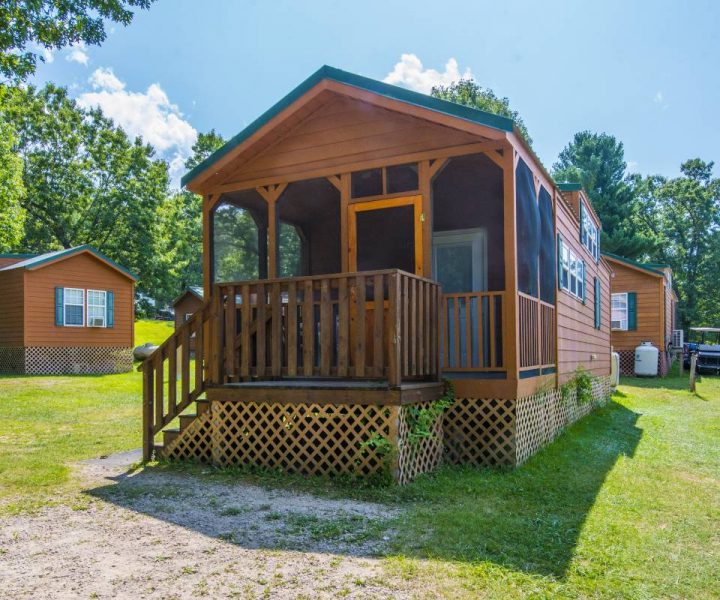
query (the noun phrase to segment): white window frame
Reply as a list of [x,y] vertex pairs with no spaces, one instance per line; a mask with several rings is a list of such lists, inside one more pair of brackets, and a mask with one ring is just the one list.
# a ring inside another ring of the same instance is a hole
[[[63,290],[63,326],[70,327],[84,327],[85,325],[86,312],[85,307],[85,290],[80,288],[71,288],[65,287]],[[66,308],[68,306],[80,306],[82,310],[82,323],[78,324],[74,324],[68,323]],[[82,295],[82,299],[80,304],[68,302],[68,291],[75,292],[80,292]]]
[[599,231],[591,217],[586,204],[583,201],[582,220],[581,227],[584,234],[584,240],[580,241],[597,263],[599,259],[599,251],[598,241]]
[[194,313],[184,313],[184,322],[188,322],[192,317]]
[[[585,262],[574,253],[561,237],[559,250],[560,256],[560,268],[559,287],[574,297],[582,301],[585,301]],[[566,279],[567,283],[563,283],[563,279]]]
[[103,299],[103,305],[96,304],[92,304],[93,308],[97,308],[102,306],[103,310],[103,323],[102,328],[107,328],[107,292],[104,290],[96,290],[88,289],[86,295],[86,301],[87,309],[86,313],[87,317],[86,318],[87,326],[90,327],[90,297],[91,293],[101,294]]
[[433,273],[438,273],[437,248],[444,246],[454,246],[470,243],[472,250],[472,290],[464,290],[464,292],[487,291],[487,237],[485,228],[465,229],[441,231],[434,232],[432,237],[433,243],[432,253]]
[[[611,329],[617,331],[628,331],[629,319],[629,313],[628,292],[623,292],[621,293],[615,293],[611,294]],[[624,307],[620,306],[616,307],[616,299],[618,300],[622,299],[624,302]],[[616,318],[617,311],[624,311],[624,318]],[[619,326],[615,326],[615,323],[619,323]]]

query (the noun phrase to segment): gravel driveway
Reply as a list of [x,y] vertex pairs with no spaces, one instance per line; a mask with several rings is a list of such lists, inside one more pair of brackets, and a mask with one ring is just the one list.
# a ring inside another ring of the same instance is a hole
[[64,505],[49,507],[36,514],[0,519],[0,595],[7,598],[222,598],[413,598],[407,583],[384,574],[380,557],[393,534],[386,521],[399,513],[382,505],[345,500],[328,500],[294,492],[270,490],[243,483],[228,484],[209,482],[197,477],[149,470],[128,474],[128,468],[138,457],[132,453],[87,462],[78,467],[78,475],[93,498],[89,505],[73,508]]

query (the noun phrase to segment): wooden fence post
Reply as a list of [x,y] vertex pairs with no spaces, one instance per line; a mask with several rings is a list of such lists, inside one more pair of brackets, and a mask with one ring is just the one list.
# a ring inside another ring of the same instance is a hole
[[147,462],[151,460],[153,451],[154,441],[153,427],[154,427],[153,407],[154,399],[154,385],[151,360],[145,360],[142,367],[143,373],[143,461]]
[[691,392],[696,392],[696,378],[697,360],[697,356],[696,352],[691,354],[690,363],[689,388]]

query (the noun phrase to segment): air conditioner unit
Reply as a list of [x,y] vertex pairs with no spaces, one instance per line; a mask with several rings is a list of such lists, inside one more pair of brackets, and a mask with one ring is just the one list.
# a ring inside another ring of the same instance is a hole
[[684,344],[684,330],[677,329],[672,331],[672,344],[673,348],[678,349],[682,349]]
[[89,322],[88,326],[91,327],[104,327],[105,325],[104,318],[100,317],[94,317],[89,319]]

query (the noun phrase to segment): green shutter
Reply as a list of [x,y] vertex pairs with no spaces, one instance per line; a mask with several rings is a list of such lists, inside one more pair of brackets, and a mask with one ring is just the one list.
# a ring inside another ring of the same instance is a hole
[[107,325],[108,328],[113,328],[114,324],[114,291],[106,291],[106,303]]
[[594,296],[595,318],[595,328],[600,330],[601,326],[601,291],[600,280],[596,277],[594,280]]
[[637,300],[635,292],[628,292],[628,330],[637,330]]
[[584,260],[582,262],[582,301],[584,305],[586,303],[587,293],[586,270],[586,264]]
[[558,289],[562,289],[562,243],[563,245],[562,239],[559,233],[557,235],[557,273]]
[[584,226],[585,216],[585,210],[584,205],[581,200],[580,205],[580,242],[584,245],[586,241],[586,234]]
[[60,287],[55,287],[55,326],[64,326],[64,312],[63,308],[64,302],[64,288]]

